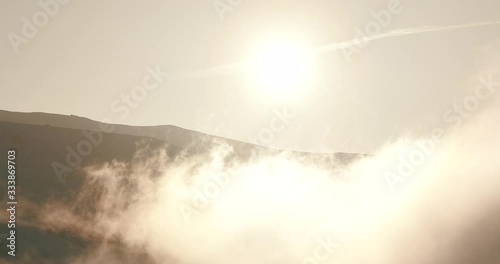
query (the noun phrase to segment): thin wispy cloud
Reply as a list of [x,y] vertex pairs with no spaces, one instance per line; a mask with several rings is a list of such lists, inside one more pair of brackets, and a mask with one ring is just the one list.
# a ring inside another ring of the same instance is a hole
[[[461,29],[474,28],[500,25],[500,21],[488,21],[482,22],[464,24],[450,25],[446,26],[440,25],[426,26],[403,29],[395,30],[370,36],[360,38],[356,38],[346,41],[333,43],[312,49],[310,53],[311,56],[317,56],[325,53],[332,52],[348,48],[354,47],[361,44],[381,39],[428,33],[433,32],[442,32]],[[246,69],[250,62],[246,61],[241,61],[241,62],[226,64],[206,69],[179,73],[174,73],[170,76],[175,80],[203,78],[216,75],[222,75],[235,72]]]

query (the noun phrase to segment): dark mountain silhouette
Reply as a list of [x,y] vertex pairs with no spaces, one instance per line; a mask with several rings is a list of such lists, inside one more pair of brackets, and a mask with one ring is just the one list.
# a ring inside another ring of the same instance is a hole
[[[86,174],[80,169],[92,165],[116,161],[131,162],[138,148],[146,148],[142,155],[146,158],[155,155],[155,151],[166,147],[173,163],[178,155],[196,155],[206,153],[216,144],[225,143],[233,147],[235,151],[230,159],[247,160],[252,153],[263,151],[267,153],[277,153],[281,151],[234,140],[208,135],[174,126],[137,127],[122,125],[115,125],[112,134],[100,131],[103,124],[86,118],[42,113],[20,113],[0,111],[0,160],[6,161],[8,149],[16,149],[16,198],[19,204],[16,214],[17,224],[17,240],[19,245],[16,251],[18,255],[27,258],[17,263],[64,263],[69,257],[88,251],[96,241],[88,238],[84,239],[69,233],[59,233],[32,225],[44,204],[53,201],[71,204],[81,189]],[[327,166],[347,163],[363,155],[343,153],[322,154],[291,152],[293,155],[323,163]],[[80,160],[74,157],[83,141],[92,148],[89,155],[80,155]],[[7,200],[7,180],[0,181],[1,197],[3,205]],[[0,235],[8,232],[6,214],[2,214],[0,220]],[[92,143],[90,138],[86,136],[93,129],[102,132],[102,141],[97,134],[92,134],[98,144]],[[5,250],[1,251],[0,262],[9,260]],[[137,257],[143,264],[148,262],[139,251]],[[7,171],[7,164],[1,161],[0,170]],[[117,241],[116,250],[123,250]]]
[[[185,148],[203,142],[217,140],[230,144],[237,150],[248,149],[253,148],[261,150],[271,150],[270,148],[240,141],[216,136],[194,131],[171,125],[151,126],[132,126],[116,124],[112,124],[113,129],[112,134],[127,135],[152,138],[164,141],[171,145],[181,148]],[[105,124],[90,119],[73,115],[69,116],[56,114],[42,113],[23,113],[0,110],[0,121],[13,123],[17,123],[33,125],[49,126],[72,129],[85,130],[98,130]],[[307,152],[293,151],[304,155],[334,155],[339,158],[348,160],[359,156],[359,154],[338,152],[334,153],[311,153]]]

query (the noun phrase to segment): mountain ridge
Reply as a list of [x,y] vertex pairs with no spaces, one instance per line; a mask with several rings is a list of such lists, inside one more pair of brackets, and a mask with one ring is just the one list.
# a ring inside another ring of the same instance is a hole
[[206,137],[224,141],[229,143],[237,148],[241,148],[249,144],[257,147],[278,151],[288,151],[296,153],[328,155],[341,153],[346,154],[355,154],[368,155],[364,153],[332,152],[318,152],[302,151],[290,149],[278,149],[271,147],[210,134],[172,125],[138,126],[134,126],[122,124],[114,124],[101,122],[85,117],[74,115],[67,115],[51,113],[37,112],[17,112],[4,110],[0,110],[0,121],[34,125],[46,125],[63,128],[83,130],[101,130],[100,125],[112,126],[113,130],[111,133],[153,138],[166,141],[181,148],[185,148],[196,141]]

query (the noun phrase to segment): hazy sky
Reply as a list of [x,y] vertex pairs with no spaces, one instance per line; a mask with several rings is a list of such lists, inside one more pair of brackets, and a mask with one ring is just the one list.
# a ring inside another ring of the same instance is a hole
[[[254,92],[256,88],[245,75],[234,73],[210,75],[202,78],[164,79],[157,89],[148,91],[147,96],[126,114],[117,110],[116,101],[142,83],[150,67],[170,73],[190,72],[244,60],[254,51],[258,41],[264,41],[271,34],[288,34],[307,41],[313,48],[354,38],[356,28],[364,29],[366,24],[375,21],[371,13],[386,9],[390,0],[366,0],[252,1],[220,0],[219,7],[228,2],[236,3],[221,19],[212,0],[184,1],[163,1],[73,0],[66,4],[50,5],[46,26],[43,22],[42,5],[54,1],[1,0],[0,5],[0,81],[0,109],[15,111],[72,114],[93,119],[133,125],[153,125],[170,124],[204,132],[246,141],[270,126],[276,111],[283,108],[276,100],[269,100]],[[428,33],[372,41],[362,52],[347,59],[342,51],[330,52],[315,58],[316,79],[310,85],[302,101],[286,107],[297,114],[282,131],[275,134],[273,139],[265,143],[276,147],[315,151],[370,151],[410,127],[425,131],[442,124],[442,112],[466,96],[489,49],[495,48],[500,36],[500,26],[493,26]],[[400,0],[400,10],[380,32],[424,26],[465,24],[500,20],[500,2],[496,0],[441,0]],[[23,36],[24,16],[31,22],[37,13],[42,23],[31,36]],[[11,43],[14,33],[25,41],[15,47]]]

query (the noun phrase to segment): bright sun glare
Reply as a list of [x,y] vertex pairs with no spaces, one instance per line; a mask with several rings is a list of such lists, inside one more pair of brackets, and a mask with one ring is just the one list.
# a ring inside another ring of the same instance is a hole
[[250,67],[251,78],[255,81],[256,88],[263,94],[265,98],[275,101],[286,101],[299,99],[310,80],[310,73],[311,69],[309,61],[308,51],[308,47],[298,41],[287,39],[276,39],[260,46],[257,50],[256,54],[251,62]]

